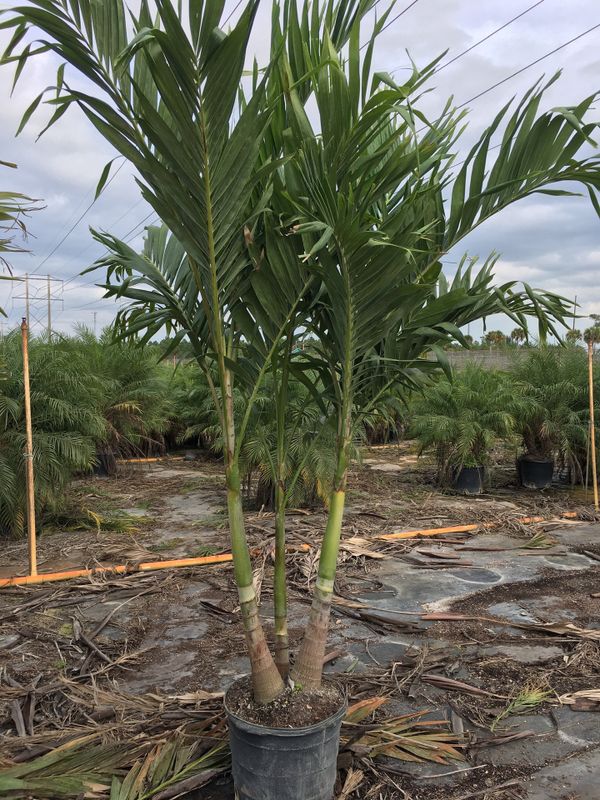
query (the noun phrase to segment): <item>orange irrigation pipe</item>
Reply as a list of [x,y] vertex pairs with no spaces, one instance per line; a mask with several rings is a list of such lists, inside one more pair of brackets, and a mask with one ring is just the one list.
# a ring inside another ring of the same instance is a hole
[[153,463],[165,460],[168,461],[184,460],[184,456],[164,456],[162,457],[131,458],[127,459],[116,459],[116,464],[139,463]]
[[162,569],[205,565],[231,562],[233,558],[231,552],[218,555],[151,562],[143,562],[136,565],[117,565],[105,567],[99,567],[84,569],[75,569],[58,572],[33,575],[17,576],[0,580],[0,588],[12,586],[25,585],[48,582],[53,582],[75,578],[112,573],[120,574],[141,572]]
[[[234,558],[230,552],[217,555],[149,562],[143,562],[138,564],[122,565],[68,570],[59,572],[20,576],[15,576],[8,578],[0,579],[0,588],[66,580],[83,577],[113,573],[120,574],[132,574],[149,571],[172,568],[183,568],[193,566],[200,566],[231,562]],[[288,547],[288,550],[306,552],[311,548],[307,543],[299,546]]]
[[[452,526],[435,528],[398,531],[377,536],[376,539],[385,541],[415,538],[421,536],[430,536],[441,535],[452,533],[473,532],[481,528],[488,529],[501,526],[501,522],[484,522],[477,524],[469,524]],[[552,521],[539,516],[517,518],[516,522],[523,524],[528,524]],[[577,512],[565,512],[560,515],[563,518],[573,518],[577,516]]]
[[470,532],[478,529],[482,525],[474,524],[469,524],[465,525],[459,525],[446,527],[400,531],[381,535],[375,538],[382,540],[390,540],[414,538],[418,536],[427,536],[440,535],[448,533]]

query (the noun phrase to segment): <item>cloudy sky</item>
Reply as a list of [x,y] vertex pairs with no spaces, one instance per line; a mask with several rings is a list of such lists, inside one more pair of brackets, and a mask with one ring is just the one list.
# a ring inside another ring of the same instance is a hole
[[[129,165],[123,166],[99,200],[89,210],[103,165],[115,154],[84,118],[72,110],[36,144],[36,136],[43,124],[45,111],[38,114],[18,139],[14,137],[22,113],[36,94],[52,81],[56,65],[51,56],[41,56],[28,67],[11,99],[11,68],[0,68],[0,160],[18,163],[18,171],[0,168],[1,185],[43,200],[45,208],[29,220],[31,253],[11,257],[14,275],[51,276],[65,283],[53,283],[53,329],[68,331],[77,323],[100,328],[112,320],[116,306],[103,298],[92,276],[78,276],[103,250],[91,240],[89,226],[103,228],[140,246],[145,225],[156,220],[150,208],[140,199]],[[584,314],[600,313],[600,224],[586,198],[553,198],[540,195],[503,212],[461,243],[460,251],[448,254],[448,271],[464,251],[482,258],[494,250],[502,254],[497,266],[497,280],[520,279],[579,300]],[[450,95],[461,104],[529,63],[600,22],[598,0],[541,0],[531,11],[441,71],[430,84],[433,90],[426,100],[426,111],[441,109]],[[411,6],[408,0],[399,0],[394,15],[408,8],[380,37],[374,60],[376,67],[401,77],[410,57],[421,66],[448,48],[447,61],[534,4],[534,0],[419,0]],[[563,69],[562,79],[547,92],[546,107],[570,105],[600,89],[600,28],[468,104],[470,129],[460,150],[466,150],[473,136],[482,129],[505,102],[527,89],[538,77]],[[3,330],[17,323],[24,312],[22,285],[0,281],[0,306],[10,313]],[[263,0],[250,48],[262,61],[268,40],[269,0]],[[38,331],[46,324],[46,284],[41,280],[32,282],[32,321]],[[0,8],[12,6],[12,1],[0,0]],[[0,31],[0,49],[7,37]],[[508,330],[513,326],[508,322],[500,326]]]

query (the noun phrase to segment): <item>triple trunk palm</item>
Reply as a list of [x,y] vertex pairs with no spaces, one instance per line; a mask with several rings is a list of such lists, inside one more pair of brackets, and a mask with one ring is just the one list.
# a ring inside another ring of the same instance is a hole
[[[18,74],[31,56],[51,50],[87,79],[85,91],[68,84],[68,73],[59,67],[51,125],[74,104],[136,170],[142,194],[170,230],[152,231],[143,255],[108,235],[96,234],[110,252],[99,264],[108,268],[107,292],[131,300],[120,321],[130,335],[143,331],[148,338],[164,326],[189,339],[211,390],[223,430],[228,506],[234,565],[257,702],[268,702],[282,692],[287,660],[285,568],[286,442],[283,433],[287,380],[292,372],[334,411],[336,434],[335,466],[310,620],[291,675],[303,688],[319,686],[334,585],[351,445],[362,418],[389,389],[415,383],[414,375],[433,366],[423,356],[433,349],[443,363],[442,344],[461,337],[460,326],[492,313],[506,312],[523,329],[526,315],[537,316],[543,336],[566,310],[561,298],[508,284],[492,287],[491,262],[476,274],[462,269],[450,285],[442,276],[440,258],[480,224],[512,202],[537,192],[562,193],[545,187],[563,180],[585,185],[598,211],[599,158],[575,159],[597,126],[582,120],[594,97],[573,108],[538,114],[543,88],[534,87],[509,117],[505,107],[453,172],[452,161],[463,120],[448,105],[433,122],[418,111],[419,91],[435,71],[435,63],[413,74],[403,86],[371,71],[374,43],[387,16],[381,17],[364,49],[360,46],[360,23],[375,2],[340,0],[297,8],[294,0],[273,6],[271,55],[267,68],[244,80],[242,72],[258,1],[251,0],[229,32],[219,29],[224,3],[189,0],[188,14],[178,13],[169,0],[142,1],[139,13],[127,18],[122,0],[33,0],[16,8],[4,25],[15,30],[4,58],[16,61]],[[275,601],[278,665],[271,656],[259,617],[241,502],[239,458],[247,426],[263,378],[273,370],[278,399],[276,568]],[[249,401],[242,417],[234,414],[233,383],[243,386]],[[309,333],[312,345],[307,354],[294,353],[294,331]],[[42,39],[16,52],[29,28]],[[490,143],[496,133],[501,141],[492,160]],[[25,122],[41,102],[41,94],[26,112]],[[211,382],[211,365],[216,365],[218,384]]]

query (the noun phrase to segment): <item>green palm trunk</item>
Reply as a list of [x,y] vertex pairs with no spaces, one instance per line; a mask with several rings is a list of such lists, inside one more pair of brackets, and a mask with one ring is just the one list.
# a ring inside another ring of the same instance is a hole
[[275,636],[275,663],[283,679],[287,678],[289,667],[289,655],[287,594],[286,565],[285,492],[282,484],[278,481],[276,489],[275,548],[274,579],[274,614]]
[[349,438],[349,418],[345,427],[347,433],[340,444],[334,487],[330,496],[328,517],[322,545],[310,614],[304,637],[291,673],[292,679],[304,688],[311,689],[320,687],[327,639],[344,510],[346,491]]
[[280,694],[284,687],[281,677],[269,649],[259,616],[257,600],[253,584],[253,572],[245,532],[242,505],[239,471],[237,464],[227,466],[227,501],[235,576],[237,586],[244,629],[252,671],[253,693],[257,703],[268,703]]

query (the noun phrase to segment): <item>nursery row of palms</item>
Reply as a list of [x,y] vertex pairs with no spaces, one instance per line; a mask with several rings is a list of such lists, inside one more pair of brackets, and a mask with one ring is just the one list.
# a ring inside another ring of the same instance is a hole
[[[160,437],[168,422],[168,376],[158,365],[154,353],[96,338],[88,332],[82,330],[78,336],[49,343],[38,338],[30,342],[31,399],[33,432],[36,507],[41,524],[46,516],[59,511],[65,487],[75,474],[97,469],[112,471],[116,457],[132,455],[160,443]],[[0,341],[0,534],[18,535],[23,532],[25,503],[25,468],[23,454],[25,443],[21,341],[18,333],[13,333]]]
[[[112,331],[107,329],[99,339],[83,328],[75,337],[56,337],[52,342],[34,337],[30,342],[31,386],[36,502],[40,526],[60,515],[66,487],[72,477],[92,471],[109,475],[115,474],[117,459],[159,454],[172,447],[199,446],[222,457],[224,444],[218,417],[211,400],[209,384],[195,361],[174,364],[162,359],[165,346],[143,346],[131,341],[116,341]],[[333,429],[325,420],[306,385],[293,377],[289,383],[285,433],[288,444],[283,468],[293,504],[326,500],[331,479]],[[17,331],[0,340],[0,533],[15,535],[23,533],[25,478],[22,454],[25,440],[23,398],[21,340]],[[273,381],[269,375],[254,406],[240,458],[240,472],[249,502],[259,507],[274,508],[277,477],[275,467],[277,436],[274,406]],[[248,398],[237,386],[233,392],[236,415],[242,415]]]
[[[235,576],[250,659],[254,700],[264,705],[282,694],[288,669],[285,566],[285,510],[302,461],[287,476],[289,381],[292,374],[305,385],[333,430],[328,511],[309,621],[290,675],[303,692],[320,687],[344,508],[348,469],[357,429],[392,387],[413,386],[436,365],[421,356],[432,349],[444,363],[443,345],[471,321],[503,311],[524,329],[528,313],[539,319],[542,337],[567,311],[561,298],[508,284],[493,286],[493,258],[477,274],[465,265],[449,283],[442,274],[441,257],[507,205],[538,192],[563,193],[556,183],[581,184],[599,208],[600,163],[596,155],[585,156],[598,126],[587,118],[593,95],[572,108],[540,111],[545,87],[537,84],[513,109],[502,108],[462,160],[455,158],[465,116],[449,102],[431,119],[419,103],[438,61],[411,72],[403,84],[373,70],[375,43],[392,9],[385,10],[365,37],[363,20],[377,0],[332,0],[300,6],[293,0],[272,4],[272,41],[267,61],[244,79],[247,52],[259,1],[251,0],[228,30],[221,3],[144,2],[128,15],[122,0],[99,4],[84,0],[36,0],[18,7],[5,24],[14,31],[5,59],[16,61],[19,73],[38,52],[54,51],[61,61],[56,86],[49,90],[53,125],[77,107],[136,171],[143,196],[165,225],[149,231],[143,254],[105,233],[95,235],[109,252],[97,265],[105,271],[107,293],[130,301],[120,320],[123,334],[152,336],[164,328],[189,341],[209,389],[223,443],[230,531]],[[242,510],[241,458],[254,413],[269,375],[276,430],[273,457],[277,514],[274,597],[276,646],[274,659],[260,621]],[[314,343],[298,354],[293,346],[298,331],[309,331]],[[235,409],[235,385],[248,397],[242,409]],[[44,97],[40,95],[25,114],[27,120]]]
[[[500,442],[513,444],[518,460],[521,483],[539,488],[550,485],[555,467],[565,472],[573,482],[582,481],[586,470],[589,429],[589,407],[587,355],[581,347],[544,347],[531,350],[525,358],[518,359],[511,370],[502,372],[474,364],[456,373],[451,381],[445,378],[430,385],[410,406],[408,433],[417,438],[421,449],[435,454],[440,483],[460,483],[467,470],[481,470],[490,464],[495,445]],[[482,473],[473,490],[480,490]]]

